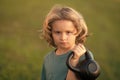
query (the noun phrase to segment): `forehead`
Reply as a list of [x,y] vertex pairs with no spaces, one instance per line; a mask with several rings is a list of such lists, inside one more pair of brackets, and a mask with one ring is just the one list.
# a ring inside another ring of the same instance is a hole
[[52,29],[55,30],[72,30],[76,29],[72,21],[68,20],[59,20],[55,21],[52,25]]

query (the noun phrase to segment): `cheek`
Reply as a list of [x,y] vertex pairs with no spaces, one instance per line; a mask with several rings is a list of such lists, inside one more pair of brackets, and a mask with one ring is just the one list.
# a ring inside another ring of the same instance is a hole
[[74,42],[76,41],[76,37],[75,37],[73,38],[72,38]]
[[52,40],[57,41],[57,38],[55,37],[52,38],[54,39]]
[[54,42],[57,42],[59,38],[57,36],[53,35],[52,37],[53,37]]
[[70,42],[75,42],[76,38],[76,36],[71,37],[70,40],[69,38]]

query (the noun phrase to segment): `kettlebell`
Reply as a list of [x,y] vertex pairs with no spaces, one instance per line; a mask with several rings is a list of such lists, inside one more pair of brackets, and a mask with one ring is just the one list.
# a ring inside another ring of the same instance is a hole
[[96,79],[100,74],[100,67],[98,63],[93,59],[92,58],[88,50],[85,52],[85,60],[81,61],[83,62],[78,62],[77,66],[75,67],[73,67],[70,63],[71,59],[73,56],[74,52],[72,51],[69,55],[67,59],[66,63],[69,69],[71,70],[76,74],[77,78],[79,78],[81,80],[96,80]]

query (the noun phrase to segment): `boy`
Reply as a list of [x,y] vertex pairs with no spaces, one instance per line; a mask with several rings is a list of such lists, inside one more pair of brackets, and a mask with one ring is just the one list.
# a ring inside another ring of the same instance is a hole
[[74,53],[74,56],[72,57],[71,64],[75,67],[80,59],[81,61],[85,59],[84,53],[86,52],[86,49],[84,45],[82,44],[85,42],[86,38],[88,35],[88,30],[85,22],[81,14],[80,14],[75,10],[69,7],[63,6],[54,6],[50,11],[46,17],[45,22],[44,20],[43,31],[43,35],[46,40],[49,44],[55,48],[56,49],[52,51],[47,54],[44,60],[42,71],[41,80],[78,80],[74,73],[75,72],[70,71],[66,65],[66,60],[71,51],[75,52]]

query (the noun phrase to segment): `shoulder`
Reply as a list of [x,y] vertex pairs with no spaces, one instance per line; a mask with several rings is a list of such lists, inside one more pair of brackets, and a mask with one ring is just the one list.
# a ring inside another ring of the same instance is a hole
[[90,55],[93,60],[94,58],[93,53],[89,50],[88,51],[88,52]]
[[55,50],[49,52],[45,55],[44,60],[45,61],[49,59],[53,57],[52,56],[54,55]]
[[50,56],[54,54],[55,51],[54,50],[49,52],[48,52],[45,57],[45,58]]

